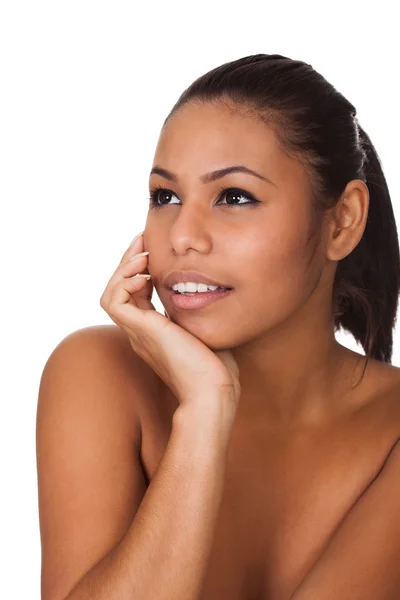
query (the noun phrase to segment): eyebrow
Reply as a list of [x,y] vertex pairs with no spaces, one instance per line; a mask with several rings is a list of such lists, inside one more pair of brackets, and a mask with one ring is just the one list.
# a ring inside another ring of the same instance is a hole
[[[200,176],[199,178],[202,183],[207,183],[212,182],[231,173],[243,173],[252,175],[260,179],[277,187],[275,183],[268,178],[247,167],[244,165],[234,165],[229,167],[224,168],[213,171]],[[153,174],[157,174],[171,181],[177,182],[177,176],[166,169],[159,166],[154,166],[150,172],[150,176]]]

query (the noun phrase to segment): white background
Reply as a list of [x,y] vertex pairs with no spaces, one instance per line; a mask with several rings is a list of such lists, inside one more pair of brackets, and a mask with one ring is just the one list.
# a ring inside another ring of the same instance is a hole
[[[0,155],[2,359],[1,392],[1,546],[3,550],[1,596],[8,599],[40,599],[40,547],[36,480],[35,425],[38,388],[42,369],[53,348],[68,334],[80,328],[112,321],[99,305],[100,296],[131,239],[144,228],[148,203],[148,178],[162,122],[182,91],[197,77],[220,64],[254,53],[277,53],[308,62],[356,106],[361,126],[368,132],[382,160],[398,223],[399,215],[398,142],[400,138],[398,69],[400,57],[395,3],[337,2],[198,2],[56,1],[3,1],[0,5]],[[400,366],[400,334],[395,329],[393,365]],[[337,338],[344,344],[362,352],[351,337],[340,333]],[[164,310],[156,295],[155,308]]]

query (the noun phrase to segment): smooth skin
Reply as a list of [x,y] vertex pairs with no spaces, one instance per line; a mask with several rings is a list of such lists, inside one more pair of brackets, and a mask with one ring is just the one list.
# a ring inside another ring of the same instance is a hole
[[[351,252],[363,235],[368,208],[368,189],[359,179],[349,182],[338,206],[325,220],[313,247],[310,234],[313,230],[309,181],[302,163],[287,156],[277,144],[272,129],[227,103],[184,106],[161,133],[153,164],[175,173],[176,181],[153,173],[149,187],[159,185],[173,193],[159,195],[167,205],[149,211],[144,234],[127,250],[122,261],[147,250],[150,255],[120,265],[114,285],[122,292],[121,274],[147,271],[153,276],[131,300],[142,304],[154,285],[172,323],[159,314],[155,352],[161,348],[178,359],[182,341],[197,354],[180,356],[196,369],[196,358],[217,360],[208,350],[231,350],[239,368],[241,395],[226,450],[213,406],[219,401],[206,386],[194,384],[188,401],[197,410],[187,412],[178,429],[171,424],[180,402],[146,362],[135,355],[123,327],[101,326],[74,333],[58,346],[45,368],[39,392],[37,440],[43,563],[42,586],[43,600],[88,597],[131,597],[134,586],[140,597],[150,598],[148,580],[158,599],[160,587],[165,596],[187,597],[185,586],[189,577],[193,591],[198,585],[201,570],[185,569],[188,560],[203,568],[204,559],[209,557],[201,600],[393,600],[399,598],[400,531],[399,508],[400,502],[400,369],[372,359],[360,386],[352,387],[361,377],[365,357],[336,343],[330,309],[332,284],[336,262]],[[236,289],[230,296],[200,311],[176,311],[162,281],[174,269],[196,269]],[[201,183],[201,175],[236,164],[246,165],[274,183],[243,173],[231,173],[222,179]],[[222,193],[222,188],[239,188],[260,202],[249,206],[227,206],[227,200],[237,203],[237,193]],[[159,560],[165,560],[179,574],[166,584]],[[207,453],[217,449],[214,466],[202,471]],[[154,311],[144,310],[143,321],[155,321]],[[187,379],[173,359],[167,366]],[[174,345],[164,334],[173,333]],[[168,544],[177,550],[172,556]],[[152,346],[152,337],[143,337]]]
[[[349,182],[331,219],[323,223],[316,248],[308,242],[313,224],[310,199],[311,187],[305,167],[279,148],[272,128],[251,117],[220,105],[190,106],[180,109],[160,135],[153,164],[174,173],[176,182],[157,174],[150,175],[150,189],[155,185],[162,186],[173,194],[161,193],[162,207],[149,209],[144,236],[152,281],[170,318],[213,349],[232,348],[239,368],[242,393],[241,416],[265,417],[269,423],[284,428],[296,424],[325,421],[348,402],[349,379],[362,355],[350,351],[335,340],[331,311],[332,286],[337,263],[354,249],[362,237],[368,213],[369,193],[366,184],[359,179]],[[162,281],[170,270],[199,270],[235,288],[234,293],[220,302],[198,311],[177,311],[172,305]],[[234,165],[244,165],[272,181],[264,181],[250,174],[232,173],[209,183],[200,183],[201,175]],[[244,194],[235,206],[228,206],[225,192],[219,200],[221,186],[240,188],[260,201],[252,205]]]
[[[148,251],[148,272],[170,319],[197,337],[212,350],[231,349],[240,371],[241,396],[235,423],[236,431],[262,432],[262,439],[274,440],[269,448],[278,456],[282,441],[295,457],[303,456],[313,465],[313,457],[319,456],[322,466],[329,455],[329,473],[342,480],[346,451],[355,459],[354,448],[365,444],[359,471],[355,471],[353,493],[334,530],[321,551],[307,558],[307,566],[290,600],[334,599],[387,600],[397,598],[400,588],[400,524],[397,507],[400,501],[400,413],[399,409],[400,383],[399,368],[371,359],[361,384],[355,387],[364,369],[364,355],[347,349],[335,340],[331,302],[333,281],[337,262],[352,252],[363,235],[368,214],[369,192],[364,182],[355,178],[347,184],[336,207],[325,216],[315,245],[310,238],[315,224],[312,217],[310,180],[303,164],[280,149],[272,128],[226,102],[203,105],[193,104],[182,107],[161,132],[153,162],[150,190],[156,185],[166,191],[154,193],[160,207],[149,210],[143,237],[143,250]],[[236,289],[229,297],[198,311],[179,311],[172,306],[168,290],[163,287],[163,278],[172,270],[197,270]],[[235,165],[245,165],[270,181],[238,171],[204,183],[206,173]],[[266,474],[268,466],[285,469],[286,463],[277,466],[263,453]],[[239,188],[244,194],[238,202],[236,194],[221,192],[229,188]],[[375,434],[368,434],[365,423],[380,423]],[[333,450],[340,456],[336,465],[332,462]],[[250,205],[246,193],[260,201]],[[227,206],[228,197],[240,206]],[[306,473],[312,482],[312,467]],[[245,447],[237,454],[244,457]]]

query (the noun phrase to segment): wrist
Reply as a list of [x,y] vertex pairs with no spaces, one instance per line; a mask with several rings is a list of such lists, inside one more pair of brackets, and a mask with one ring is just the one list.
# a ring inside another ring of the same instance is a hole
[[173,417],[173,427],[179,430],[183,430],[194,436],[202,436],[207,443],[216,443],[225,445],[229,443],[230,438],[236,414],[236,406],[231,402],[229,397],[220,395],[210,396],[204,395],[196,400],[192,398],[190,402],[182,402],[175,411]]

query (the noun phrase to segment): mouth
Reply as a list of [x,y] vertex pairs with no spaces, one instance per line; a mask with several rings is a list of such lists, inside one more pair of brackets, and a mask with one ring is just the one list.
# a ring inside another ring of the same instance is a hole
[[[230,286],[226,285],[224,279],[220,280],[219,278],[214,279],[207,274],[196,271],[183,271],[172,271],[165,277],[163,283],[166,288],[172,291],[172,287],[178,283],[189,283],[204,284],[213,288],[234,289]],[[190,293],[200,293],[206,292],[203,285],[200,292],[195,289],[190,289]]]
[[234,289],[230,287],[226,287],[218,286],[216,290],[208,290],[204,292],[180,292],[177,290],[173,290],[171,286],[167,288],[171,293],[176,295],[191,296],[207,294],[221,293],[224,292],[231,291]]
[[229,296],[233,293],[234,289],[232,288],[220,288],[214,291],[210,290],[203,292],[185,292],[181,293],[170,288],[170,300],[174,309],[179,310],[197,310],[202,309]]

